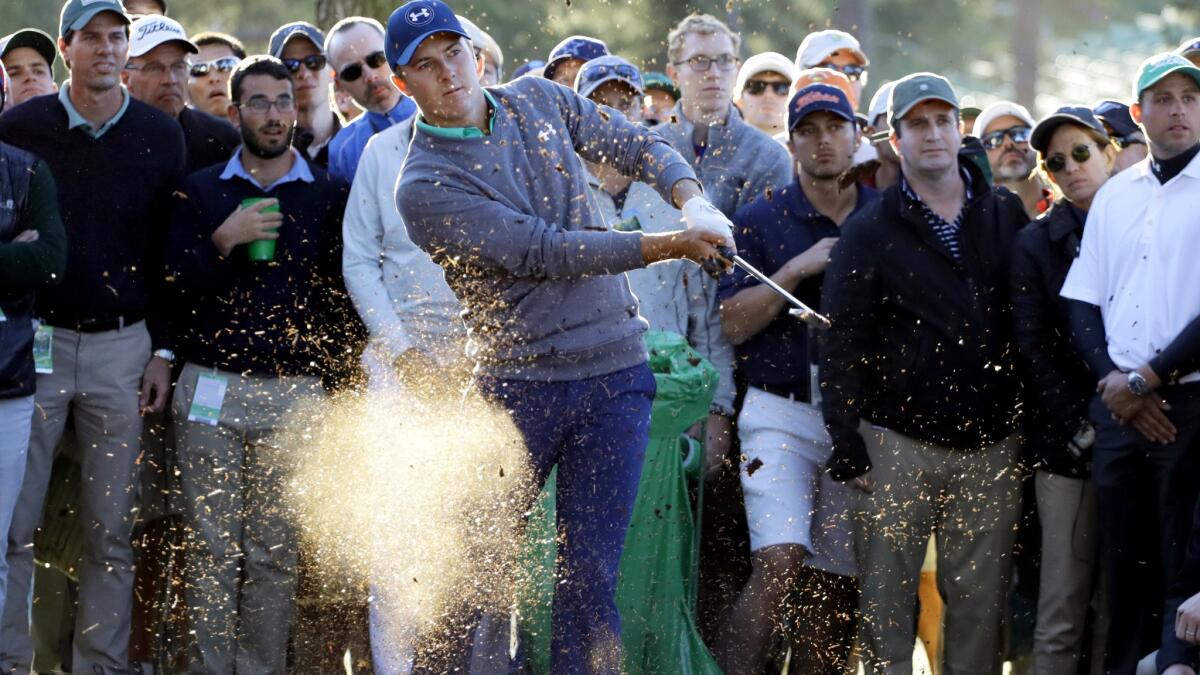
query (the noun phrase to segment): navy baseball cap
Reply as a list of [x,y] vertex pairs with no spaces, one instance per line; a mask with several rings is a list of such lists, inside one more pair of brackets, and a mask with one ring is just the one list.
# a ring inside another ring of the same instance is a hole
[[828,111],[850,122],[857,122],[855,111],[844,91],[840,87],[823,84],[811,84],[802,88],[795,93],[789,103],[788,114],[788,128],[790,132],[809,115],[818,111]]
[[324,53],[325,35],[316,27],[308,22],[298,21],[283,25],[271,35],[269,42],[269,55],[280,59],[284,48],[289,41],[298,37],[306,39],[313,43],[319,52]]
[[1124,137],[1142,131],[1132,119],[1128,105],[1113,99],[1105,99],[1094,105],[1092,109],[1096,117],[1111,129],[1113,134],[1120,137]]
[[587,36],[575,35],[563,40],[555,46],[551,53],[543,72],[543,76],[547,79],[552,79],[557,66],[570,59],[578,59],[586,62],[599,57],[610,55],[607,45],[601,40]]
[[422,41],[437,33],[446,32],[459,35],[470,40],[470,36],[466,31],[451,8],[440,0],[411,0],[394,11],[388,19],[385,50],[388,62],[392,69],[410,63],[413,54]]
[[1061,124],[1070,123],[1085,127],[1096,132],[1106,139],[1108,135],[1103,125],[1091,109],[1083,106],[1066,106],[1058,108],[1055,112],[1038,122],[1032,131],[1030,139],[1030,146],[1045,156],[1053,133]]
[[0,58],[7,55],[12,50],[23,47],[31,48],[44,58],[49,66],[53,66],[56,60],[56,50],[55,41],[48,34],[35,28],[24,28],[10,35],[0,39]]
[[527,62],[518,67],[513,74],[514,79],[518,78],[536,69],[544,68],[546,62],[536,59]]

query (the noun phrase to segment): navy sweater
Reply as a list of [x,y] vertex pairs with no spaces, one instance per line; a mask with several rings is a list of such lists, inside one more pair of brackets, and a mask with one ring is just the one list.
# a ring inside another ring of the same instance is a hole
[[160,251],[169,218],[171,195],[183,176],[185,154],[183,134],[177,122],[151,106],[132,99],[120,120],[97,140],[79,128],[67,129],[68,116],[56,93],[32,99],[0,116],[0,140],[34,153],[50,167],[57,186],[60,211],[68,238],[67,268],[61,284],[38,292],[36,313],[53,326],[73,328],[82,320],[112,320],[118,317],[146,317],[155,348],[168,345],[160,299],[162,276]]
[[[327,375],[329,365],[343,353],[342,329],[336,323],[346,302],[340,267],[341,255],[340,228],[348,191],[344,183],[331,179],[325,171],[309,161],[315,183],[292,181],[265,191],[243,178],[219,179],[225,164],[215,165],[188,176],[175,207],[167,244],[168,291],[173,305],[187,309],[177,314],[174,345],[179,359],[232,372],[266,375]],[[220,255],[210,236],[244,200],[255,197],[277,198],[284,216],[273,263],[250,262],[244,244],[235,247],[227,258]]]

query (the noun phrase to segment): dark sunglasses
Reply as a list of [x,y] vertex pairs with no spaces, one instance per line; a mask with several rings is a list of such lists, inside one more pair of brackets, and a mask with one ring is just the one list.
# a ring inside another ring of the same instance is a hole
[[1012,140],[1014,144],[1029,143],[1031,132],[1031,127],[1021,125],[984,134],[980,139],[985,149],[989,150],[993,150],[1000,147],[1003,143],[1003,139],[1006,135]]
[[[1062,172],[1066,166],[1066,157],[1061,154],[1055,154],[1045,159],[1043,163],[1047,171],[1054,173]],[[1084,144],[1074,146],[1070,152],[1071,158],[1078,164],[1086,163],[1092,156],[1092,152],[1088,145]]]
[[819,67],[828,68],[844,74],[849,80],[859,80],[866,71],[865,67],[855,64],[837,65],[830,63],[820,64]]
[[203,77],[214,71],[223,72],[229,72],[238,65],[240,59],[230,56],[228,57],[223,57],[210,61],[191,64],[189,72],[191,77],[198,78]]
[[360,61],[349,64],[342,68],[338,75],[339,79],[344,82],[353,82],[359,79],[364,73],[364,62],[367,68],[374,69],[379,68],[387,62],[385,51],[377,51],[369,54]]
[[762,95],[769,87],[777,96],[787,96],[790,88],[790,83],[786,82],[769,82],[758,80],[751,80],[746,83],[743,92],[755,96]]
[[325,55],[321,54],[314,54],[301,59],[282,59],[283,64],[291,73],[297,73],[300,69],[302,65],[311,71],[319,71],[325,68],[327,64],[327,59]]
[[1130,146],[1140,144],[1145,145],[1145,141],[1140,138],[1131,135],[1127,136],[1115,136],[1114,134],[1113,139],[1119,149],[1124,149]]
[[585,85],[608,80],[619,79],[631,84],[638,90],[644,89],[642,77],[637,68],[625,65],[610,65],[606,64],[594,66],[585,65],[579,75],[581,88]]

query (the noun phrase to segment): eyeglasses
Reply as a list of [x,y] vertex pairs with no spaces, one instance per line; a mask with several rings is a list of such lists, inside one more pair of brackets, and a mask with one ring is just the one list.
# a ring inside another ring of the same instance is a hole
[[1145,145],[1145,141],[1141,138],[1133,135],[1121,136],[1114,136],[1112,137],[1118,148],[1122,150],[1131,146],[1140,144]]
[[832,63],[822,63],[818,67],[831,69],[846,75],[847,78],[853,81],[859,80],[866,72],[866,68],[856,64],[836,65]]
[[[1060,154],[1056,154],[1048,157],[1043,161],[1046,170],[1052,173],[1057,173],[1063,171],[1066,166],[1066,159],[1064,155]],[[1086,163],[1090,159],[1092,155],[1091,149],[1085,144],[1075,145],[1070,152],[1071,158],[1078,164]]]
[[369,54],[361,60],[347,65],[342,68],[338,75],[339,79],[344,82],[353,82],[359,79],[364,73],[364,62],[367,68],[374,69],[379,68],[387,62],[385,51],[377,51]]
[[258,114],[267,114],[273,105],[280,113],[288,113],[294,110],[295,102],[292,96],[285,94],[273,100],[269,99],[264,96],[254,96],[245,102],[241,102],[234,104],[240,108],[246,108]]
[[327,64],[327,59],[325,55],[321,54],[314,54],[301,59],[282,59],[282,63],[291,73],[298,73],[302,65],[311,71],[319,71],[325,68]]
[[738,58],[730,54],[723,54],[716,57],[712,57],[701,55],[697,55],[690,58],[685,61],[675,62],[674,65],[678,66],[686,63],[693,72],[707,72],[714,63],[719,71],[730,71],[736,68],[739,62]]
[[157,62],[140,65],[128,62],[125,66],[125,70],[139,71],[150,77],[160,77],[165,74],[168,70],[174,75],[181,78],[188,70],[191,65],[186,61],[178,61],[167,66]]
[[635,67],[627,65],[615,65],[605,64],[597,65],[585,64],[579,74],[581,90],[586,85],[604,81],[620,79],[632,85],[639,90],[644,89],[642,77],[640,71]]
[[980,138],[982,144],[986,150],[993,150],[1000,147],[1003,143],[1003,137],[1008,136],[1014,144],[1028,143],[1030,139],[1031,129],[1029,126],[1020,125],[987,133]]
[[768,82],[760,80],[751,80],[746,83],[743,92],[755,96],[761,95],[769,88],[778,96],[786,96],[790,88],[790,83],[786,82]]
[[222,73],[229,72],[239,64],[239,58],[228,56],[205,62],[197,63],[192,64],[190,68],[190,76],[194,78],[198,78],[206,76],[215,70]]

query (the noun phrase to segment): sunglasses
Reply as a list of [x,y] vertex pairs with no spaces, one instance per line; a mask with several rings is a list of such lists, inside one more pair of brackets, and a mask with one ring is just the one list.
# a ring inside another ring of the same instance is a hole
[[364,73],[364,62],[366,68],[375,69],[380,67],[385,64],[387,60],[384,51],[377,51],[369,54],[360,61],[349,64],[342,68],[338,75],[339,79],[344,82],[353,82],[359,79]]
[[[1055,154],[1045,159],[1043,163],[1047,171],[1054,173],[1062,172],[1066,166],[1066,157],[1061,154]],[[1071,158],[1078,164],[1086,163],[1092,156],[1092,152],[1088,145],[1084,144],[1074,146],[1070,152]]]
[[282,63],[291,73],[298,73],[302,65],[311,71],[319,71],[325,68],[327,64],[327,59],[325,55],[321,54],[314,54],[301,59],[282,59]]
[[239,59],[232,56],[228,56],[205,62],[195,63],[190,66],[190,77],[197,78],[203,77],[214,71],[225,73],[230,71],[238,65]]
[[1119,149],[1124,149],[1131,146],[1140,144],[1145,145],[1145,142],[1142,138],[1131,135],[1123,136],[1115,136],[1114,134],[1113,139]]
[[843,74],[852,81],[860,79],[866,72],[866,68],[856,64],[837,65],[830,63],[825,63],[818,66],[834,70]]
[[769,88],[778,96],[786,96],[790,88],[790,83],[786,82],[769,82],[758,80],[751,80],[746,83],[743,92],[755,96],[761,95]]
[[1021,125],[988,133],[979,138],[982,144],[986,150],[993,150],[999,148],[1003,143],[1004,136],[1008,136],[1014,144],[1028,143],[1031,135],[1031,127]]
[[640,90],[644,89],[642,77],[637,68],[625,65],[601,65],[593,66],[589,64],[584,66],[579,77],[581,86],[607,80],[619,79],[625,81]]

